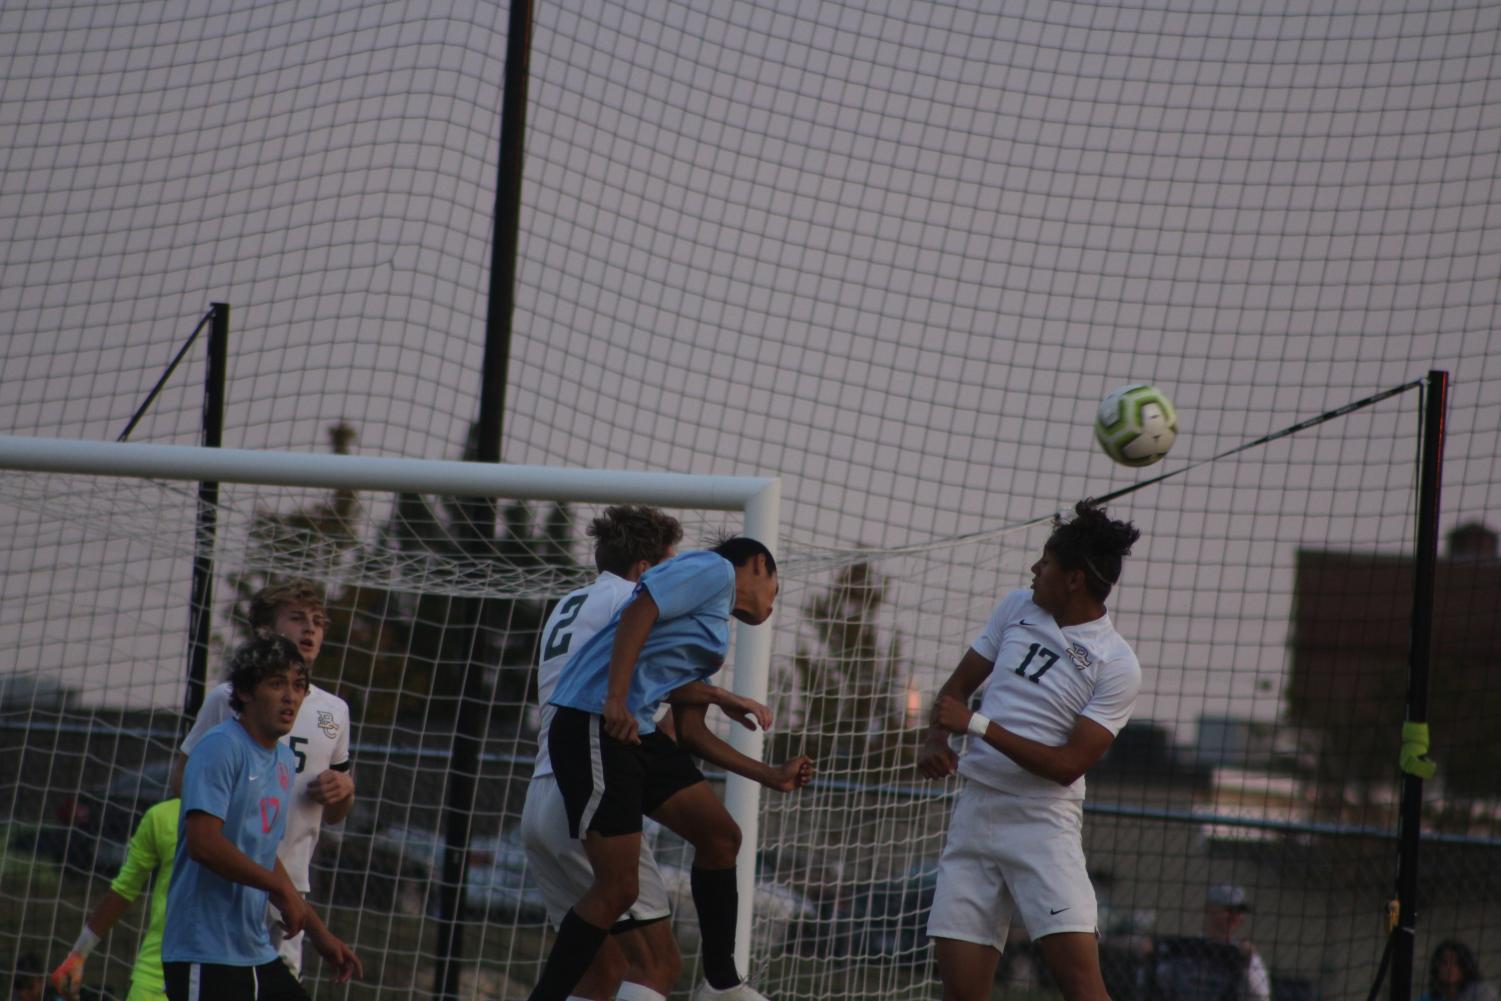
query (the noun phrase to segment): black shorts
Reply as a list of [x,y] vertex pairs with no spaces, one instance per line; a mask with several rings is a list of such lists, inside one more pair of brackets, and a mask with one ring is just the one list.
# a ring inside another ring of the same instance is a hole
[[608,837],[641,832],[643,817],[652,813],[676,793],[704,780],[693,760],[677,743],[658,730],[641,736],[641,744],[622,743],[604,733],[602,717],[560,705],[556,710],[549,733],[548,744],[556,780],[563,798],[571,835],[579,839],[589,830]]
[[237,966],[203,963],[163,962],[165,994],[170,1001],[309,1001],[308,993],[282,960],[278,958],[258,966]]

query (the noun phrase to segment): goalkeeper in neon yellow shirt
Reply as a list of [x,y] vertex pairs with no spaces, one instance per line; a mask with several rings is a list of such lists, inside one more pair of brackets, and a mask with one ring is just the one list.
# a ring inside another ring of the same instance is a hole
[[154,805],[145,813],[130,840],[126,859],[111,886],[97,902],[76,942],[66,958],[50,975],[53,986],[69,998],[76,998],[83,978],[83,964],[88,955],[140,895],[148,880],[155,876],[150,898],[148,926],[132,971],[127,1001],[166,1001],[161,954],[163,931],[165,926],[167,892],[171,879],[178,835],[180,799],[175,797]]

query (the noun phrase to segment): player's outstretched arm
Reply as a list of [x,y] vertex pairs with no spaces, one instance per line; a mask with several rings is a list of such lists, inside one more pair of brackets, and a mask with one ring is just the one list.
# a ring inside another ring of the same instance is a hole
[[763,704],[753,699],[705,682],[692,682],[669,693],[666,700],[673,705],[716,705],[726,716],[746,729],[753,730],[758,726],[764,731],[769,730],[773,721],[771,710]]
[[627,698],[638,659],[652,626],[659,618],[659,609],[649,591],[643,588],[622,611],[616,630],[608,672],[607,688],[602,713],[605,732],[614,739],[632,743],[640,743],[637,724],[627,705]]
[[962,702],[947,696],[941,696],[934,708],[934,721],[937,726],[950,733],[968,733],[973,719],[986,724],[982,739],[1031,773],[1066,786],[1078,780],[1107,750],[1115,737],[1107,728],[1085,717],[1078,717],[1065,745],[1050,746],[1020,736],[975,714]]
[[679,741],[684,747],[710,763],[774,789],[785,792],[800,788],[810,782],[816,771],[811,759],[805,756],[798,756],[777,767],[751,758],[738,751],[712,733],[705,723],[706,706],[700,705],[674,706],[674,715]]
[[187,814],[185,832],[188,856],[207,869],[227,880],[267,891],[271,902],[281,914],[287,937],[295,936],[303,929],[305,905],[278,858],[273,870],[259,865],[230,841],[223,833],[223,819],[195,809]]
[[949,731],[939,725],[937,717],[937,704],[948,698],[963,704],[988,677],[993,669],[993,663],[971,648],[967,650],[955,669],[939,690],[932,720],[918,758],[918,768],[923,775],[930,778],[943,778],[953,773],[957,768],[958,760],[948,741]]
[[306,923],[305,927],[308,938],[322,957],[334,969],[334,981],[339,984],[364,977],[362,963],[351,947],[332,933],[312,908],[308,905],[305,909]]

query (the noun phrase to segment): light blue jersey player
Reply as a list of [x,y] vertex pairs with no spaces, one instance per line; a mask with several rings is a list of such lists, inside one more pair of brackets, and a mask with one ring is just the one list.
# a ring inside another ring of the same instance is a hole
[[[668,693],[686,684],[709,679],[722,667],[729,645],[728,621],[734,608],[736,577],[734,564],[714,551],[689,552],[653,567],[642,576],[636,593],[647,592],[657,608],[657,617],[641,647],[625,701],[639,735],[655,731],[655,714]],[[612,653],[622,614],[618,611],[609,623],[580,647],[559,679],[550,703],[602,716],[608,693]]]
[[741,832],[684,750],[783,792],[802,787],[812,778],[812,762],[803,756],[773,767],[734,751],[707,730],[703,723],[704,705],[674,705],[679,744],[658,731],[653,717],[669,694],[708,679],[720,670],[728,650],[730,617],[754,626],[769,619],[779,586],[774,557],[762,542],[737,536],[708,551],[683,554],[646,571],[631,600],[566,664],[550,701],[555,710],[548,737],[550,756],[572,836],[580,839],[593,871],[592,883],[559,923],[558,935],[530,1001],[565,1001],[615,924],[637,900],[642,818],[648,815],[687,839],[696,849],[690,884],[699,919],[704,978],[692,995],[695,1001],[764,1001],[763,997],[741,979],[734,958],[738,902],[735,866]]
[[307,669],[296,644],[284,637],[268,633],[239,646],[230,661],[231,706],[240,715],[211,729],[188,762],[184,776],[178,842],[170,887],[162,949],[163,974],[168,1001],[306,1001],[308,994],[279,957],[265,920],[268,901],[276,905],[292,936],[305,929],[340,981],[360,973],[360,962],[346,944],[334,937],[304,902],[276,855],[292,804],[296,761],[291,750],[278,741],[293,725],[308,690]]

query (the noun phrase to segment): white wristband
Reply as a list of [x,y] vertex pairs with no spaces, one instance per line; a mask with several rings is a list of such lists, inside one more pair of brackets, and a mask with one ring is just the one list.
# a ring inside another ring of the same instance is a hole
[[93,932],[86,923],[71,950],[82,958],[86,959],[95,946],[100,942],[100,936]]
[[971,716],[967,728],[970,733],[983,739],[986,734],[991,721],[989,718],[975,711]]

